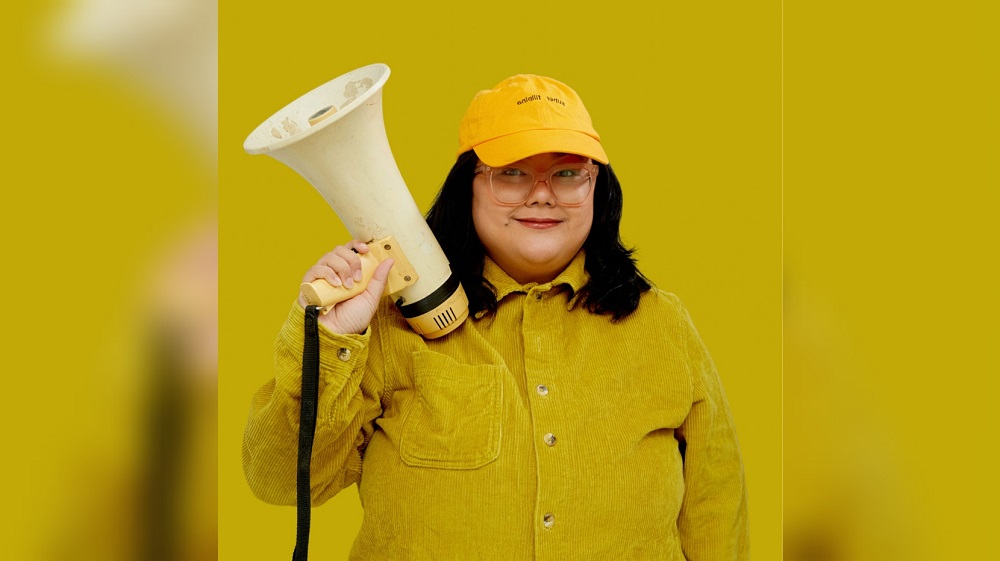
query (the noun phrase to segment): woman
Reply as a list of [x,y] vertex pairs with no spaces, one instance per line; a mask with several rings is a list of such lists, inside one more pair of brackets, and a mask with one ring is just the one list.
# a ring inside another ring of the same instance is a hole
[[[316,505],[356,482],[366,514],[351,559],[747,559],[748,543],[745,482],[733,422],[715,368],[684,308],[673,295],[651,288],[619,240],[622,192],[582,102],[570,87],[549,78],[519,74],[476,96],[461,122],[459,156],[427,218],[469,296],[471,318],[442,339],[425,340],[414,333],[382,293],[391,260],[380,264],[367,290],[322,316],[320,402],[312,464],[312,497]],[[301,294],[276,342],[276,376],[255,397],[244,440],[244,468],[251,487],[263,501],[294,505],[296,443],[301,375],[303,300]],[[320,278],[350,286],[360,275],[359,254],[368,248],[356,240],[329,253],[304,275],[304,283]]]

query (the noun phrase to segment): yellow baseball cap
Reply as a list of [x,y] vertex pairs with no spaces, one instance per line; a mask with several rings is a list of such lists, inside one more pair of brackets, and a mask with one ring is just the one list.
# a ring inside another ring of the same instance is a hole
[[459,155],[471,149],[489,166],[502,166],[541,153],[554,152],[582,155],[607,165],[609,159],[600,143],[600,137],[593,127],[591,119],[579,96],[568,86],[554,79],[530,74],[522,74],[505,79],[490,90],[482,90],[475,96],[461,121],[459,135]]

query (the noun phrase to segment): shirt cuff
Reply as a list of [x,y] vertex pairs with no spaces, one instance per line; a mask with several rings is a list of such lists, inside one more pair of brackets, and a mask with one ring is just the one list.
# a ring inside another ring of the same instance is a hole
[[[364,361],[372,328],[367,328],[363,334],[339,334],[333,332],[321,323],[318,325],[320,369],[321,378],[332,374],[347,377]],[[304,331],[305,311],[296,301],[292,306],[278,337],[279,342],[289,352],[301,359],[304,347]],[[296,395],[300,392],[301,378],[301,369],[294,380],[278,380],[278,384],[284,386],[286,390],[296,389],[291,393]]]

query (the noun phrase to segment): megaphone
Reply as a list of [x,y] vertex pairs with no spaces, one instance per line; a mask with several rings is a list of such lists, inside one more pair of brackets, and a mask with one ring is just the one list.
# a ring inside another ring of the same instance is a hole
[[377,264],[390,256],[395,260],[385,288],[405,319],[416,332],[428,339],[441,337],[457,328],[468,316],[468,299],[458,279],[452,274],[447,258],[416,205],[399,171],[388,144],[382,113],[382,89],[390,75],[390,68],[383,64],[372,64],[341,75],[303,95],[274,114],[255,129],[244,142],[244,149],[251,154],[267,154],[282,162],[306,179],[330,205],[353,237],[368,242],[370,252],[362,256],[363,281],[350,289],[332,286],[322,278],[302,287],[308,303],[323,307],[326,312],[335,304],[363,291]]

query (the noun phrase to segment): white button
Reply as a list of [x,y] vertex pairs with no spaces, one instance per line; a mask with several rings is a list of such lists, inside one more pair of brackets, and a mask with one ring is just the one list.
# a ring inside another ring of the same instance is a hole
[[546,513],[543,517],[543,525],[547,528],[552,528],[554,525],[554,513]]
[[555,445],[556,441],[556,437],[552,433],[548,433],[543,436],[543,438],[544,442],[550,447]]
[[351,351],[346,348],[341,348],[338,353],[338,358],[342,361],[346,361],[350,360],[351,355]]
[[539,384],[536,389],[539,395],[544,396],[548,395],[549,390],[548,389],[546,385],[543,384]]

